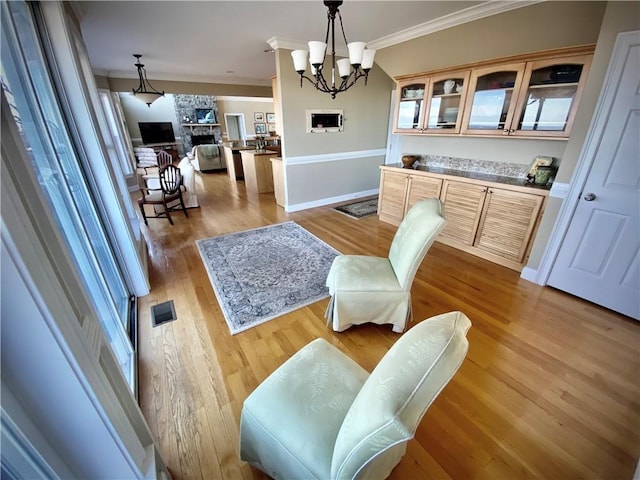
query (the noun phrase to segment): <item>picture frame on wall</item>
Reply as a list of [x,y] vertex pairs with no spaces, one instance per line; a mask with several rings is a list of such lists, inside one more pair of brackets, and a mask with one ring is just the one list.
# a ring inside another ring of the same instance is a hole
[[272,133],[275,134],[276,130],[276,124],[274,123],[268,123],[267,125],[267,129],[270,134]]
[[267,124],[265,123],[254,123],[255,133],[257,135],[266,135],[267,133]]
[[266,122],[269,123],[275,123],[276,121],[275,117],[275,113],[266,113]]
[[254,121],[257,122],[264,122],[265,120],[264,113],[262,112],[254,112]]

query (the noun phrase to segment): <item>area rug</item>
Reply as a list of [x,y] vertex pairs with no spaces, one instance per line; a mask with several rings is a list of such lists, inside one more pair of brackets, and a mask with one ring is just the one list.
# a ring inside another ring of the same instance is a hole
[[355,219],[360,219],[377,213],[378,197],[360,201],[332,208],[331,209]]
[[332,262],[339,252],[293,221],[195,241],[219,303],[232,335],[248,329],[330,296],[325,283]]

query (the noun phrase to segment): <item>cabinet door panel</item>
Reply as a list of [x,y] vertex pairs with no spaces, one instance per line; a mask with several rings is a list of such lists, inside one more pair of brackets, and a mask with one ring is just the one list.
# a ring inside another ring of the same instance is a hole
[[404,215],[405,203],[405,193],[408,175],[400,172],[397,173],[384,170],[381,176],[381,182],[379,208],[378,214],[391,217],[397,220],[402,220]]
[[420,131],[423,127],[425,108],[425,92],[428,87],[428,79],[417,79],[410,82],[400,83],[398,86],[398,99],[395,118],[396,118],[395,131],[400,132],[405,132]]
[[467,98],[462,129],[463,133],[484,134],[508,134],[516,106],[517,92],[521,85],[526,63],[522,62],[494,67],[476,69],[472,73],[469,85],[470,89]]
[[465,101],[469,81],[470,71],[466,71],[454,72],[431,77],[426,106],[427,110],[426,118],[425,133],[450,134],[456,134],[460,132],[463,108]]
[[468,245],[473,245],[474,240],[482,209],[486,190],[485,186],[445,180],[444,182],[442,200],[444,204],[445,217],[448,223],[441,234],[443,236]]
[[516,109],[518,117],[514,121],[512,134],[517,135],[555,136],[568,137],[570,132],[591,61],[591,56],[583,55],[528,63],[524,76],[524,83],[528,86],[522,89]]
[[410,178],[407,196],[406,213],[417,201],[428,198],[439,198],[443,182],[441,179],[418,176],[417,175]]
[[526,253],[530,238],[544,200],[542,196],[496,189],[490,189],[487,194],[475,243],[477,248],[516,262],[522,262]]

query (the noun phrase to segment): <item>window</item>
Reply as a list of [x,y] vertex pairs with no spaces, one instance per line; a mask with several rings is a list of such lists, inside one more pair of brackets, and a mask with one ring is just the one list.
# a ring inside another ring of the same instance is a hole
[[0,70],[3,91],[11,106],[14,117],[30,159],[34,174],[75,265],[77,273],[82,280],[107,339],[125,377],[132,388],[135,380],[133,349],[128,333],[128,324],[131,292],[116,256],[116,243],[105,223],[95,197],[102,193],[95,192],[90,169],[84,168],[60,107],[62,100],[56,93],[38,37],[36,27],[28,4],[21,2],[2,2],[2,50]]

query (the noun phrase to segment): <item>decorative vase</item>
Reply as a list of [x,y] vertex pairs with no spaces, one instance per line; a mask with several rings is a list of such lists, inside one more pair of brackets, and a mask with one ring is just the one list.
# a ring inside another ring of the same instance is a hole
[[456,84],[454,80],[448,80],[444,82],[444,92],[445,94],[449,94],[452,93],[454,88]]
[[411,168],[413,165],[417,160],[417,156],[413,155],[403,155],[401,159],[403,166],[403,168]]

